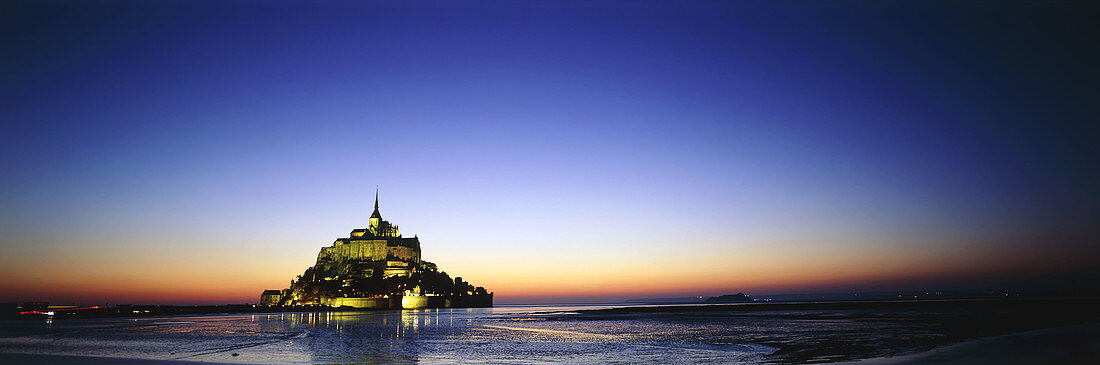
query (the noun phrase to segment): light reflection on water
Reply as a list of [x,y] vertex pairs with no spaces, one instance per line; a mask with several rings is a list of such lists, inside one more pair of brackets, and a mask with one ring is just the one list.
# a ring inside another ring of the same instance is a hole
[[116,318],[51,321],[7,321],[0,331],[0,352],[57,354],[243,363],[414,363],[469,362],[518,363],[578,362],[599,363],[614,361],[651,362],[739,362],[759,360],[774,349],[749,343],[712,341],[703,327],[639,319],[623,321],[576,321],[546,320],[545,312],[563,312],[608,306],[514,306],[496,308],[350,312],[277,313],[237,315],[174,316],[153,318]]
[[240,363],[755,363],[801,363],[851,360],[916,353],[960,341],[1016,331],[1100,321],[1093,300],[1036,300],[1020,301],[973,301],[809,303],[742,308],[722,307],[576,312],[610,306],[520,306],[474,309],[433,309],[402,311],[284,313],[63,320],[30,320],[0,321],[0,353],[57,354]]

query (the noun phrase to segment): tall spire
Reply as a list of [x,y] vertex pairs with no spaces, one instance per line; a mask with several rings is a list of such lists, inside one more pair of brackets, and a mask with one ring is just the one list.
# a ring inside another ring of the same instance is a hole
[[375,203],[374,210],[371,216],[371,218],[381,218],[379,210],[378,199],[378,188],[376,184],[376,198]]

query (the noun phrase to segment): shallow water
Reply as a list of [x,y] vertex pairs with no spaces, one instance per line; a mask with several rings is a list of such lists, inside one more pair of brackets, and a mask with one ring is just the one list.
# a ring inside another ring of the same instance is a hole
[[711,363],[822,362],[908,354],[964,339],[948,325],[960,323],[952,318],[974,317],[965,311],[814,310],[720,311],[686,311],[670,313],[576,313],[609,306],[518,306],[512,307],[360,312],[281,313],[60,320],[24,320],[0,322],[0,353],[27,353],[186,360],[234,363]]
[[[565,321],[547,321],[545,312],[599,308],[603,306],[530,306],[466,309],[438,309],[368,312],[283,313],[236,315],[179,316],[155,318],[117,318],[56,321],[5,321],[0,332],[0,352],[78,355],[243,363],[401,363],[475,362],[507,363],[574,362],[601,363],[621,361],[644,362],[656,361],[729,362],[756,361],[775,349],[751,344],[709,344],[689,340],[692,328],[668,327],[655,322],[637,321],[616,321],[614,325]],[[659,338],[674,333],[681,339],[675,342]]]

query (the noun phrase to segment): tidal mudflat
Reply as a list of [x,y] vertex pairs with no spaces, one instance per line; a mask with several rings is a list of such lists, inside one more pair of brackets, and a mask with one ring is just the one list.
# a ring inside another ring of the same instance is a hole
[[914,355],[970,341],[1026,331],[1078,325],[1076,337],[1097,337],[1096,327],[1079,326],[1100,321],[1100,315],[1092,312],[1098,302],[1085,300],[1003,300],[987,301],[863,302],[621,307],[609,306],[523,306],[488,308],[355,312],[290,313],[55,320],[4,321],[0,335],[0,359],[23,362],[71,362],[75,359],[98,361],[195,361],[225,363],[453,363],[810,363],[894,359],[914,362]]

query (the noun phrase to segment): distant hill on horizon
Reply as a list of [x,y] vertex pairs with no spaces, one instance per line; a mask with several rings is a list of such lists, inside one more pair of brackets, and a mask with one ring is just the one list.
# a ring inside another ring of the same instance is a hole
[[698,296],[696,297],[679,297],[657,298],[652,298],[630,299],[626,300],[625,303],[659,304],[677,304],[700,303],[704,303],[704,296]]
[[740,303],[753,302],[753,299],[746,294],[742,293],[735,294],[731,294],[723,295],[716,297],[711,297],[705,300],[705,303]]

